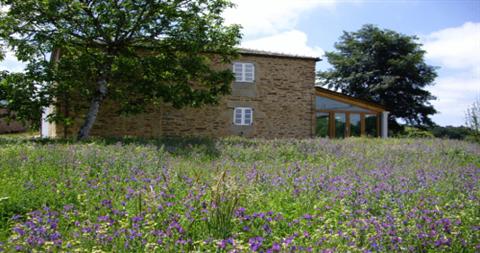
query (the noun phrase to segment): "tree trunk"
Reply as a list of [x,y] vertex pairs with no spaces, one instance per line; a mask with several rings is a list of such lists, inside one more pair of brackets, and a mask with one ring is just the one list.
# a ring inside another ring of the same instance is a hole
[[107,79],[105,75],[101,75],[103,76],[97,81],[98,86],[95,94],[91,101],[89,110],[85,118],[85,120],[78,133],[77,140],[83,140],[89,138],[90,132],[93,125],[95,121],[101,104],[105,98],[107,94]]

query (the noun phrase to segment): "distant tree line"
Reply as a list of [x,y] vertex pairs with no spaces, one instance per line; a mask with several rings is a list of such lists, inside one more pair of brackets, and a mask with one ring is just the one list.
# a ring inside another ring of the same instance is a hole
[[445,138],[463,140],[467,139],[472,136],[473,136],[474,132],[473,130],[467,127],[463,126],[436,126],[428,130],[434,135],[432,136],[434,136],[438,138]]
[[397,137],[420,138],[431,138],[454,139],[459,140],[474,141],[479,142],[478,135],[475,130],[469,127],[463,126],[440,126],[436,125],[429,128],[420,128],[413,126],[404,125],[403,130],[393,135]]

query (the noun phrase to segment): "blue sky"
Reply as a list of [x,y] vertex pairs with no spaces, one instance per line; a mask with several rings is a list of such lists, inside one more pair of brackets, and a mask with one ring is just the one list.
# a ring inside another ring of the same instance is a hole
[[[243,47],[303,55],[322,56],[324,52],[334,50],[334,44],[344,31],[355,31],[365,24],[373,24],[409,35],[417,35],[427,51],[426,58],[427,63],[439,67],[436,85],[428,88],[438,99],[431,102],[440,113],[432,117],[436,123],[442,125],[462,125],[465,121],[464,117],[466,109],[471,105],[476,97],[480,97],[480,0],[425,0],[421,1],[407,0],[387,0],[381,1],[351,0],[233,0],[237,7],[226,11],[224,15],[227,23],[237,23],[243,26]],[[23,67],[10,52],[0,65],[0,69],[7,69],[11,71],[21,71]],[[317,70],[324,70],[329,67],[325,60],[317,65]]]
[[[225,16],[228,22],[241,24],[244,28],[244,38],[241,46],[252,48],[304,55],[322,56],[323,52],[334,50],[334,44],[344,31],[355,31],[365,24],[374,24],[380,27],[394,30],[405,34],[418,36],[426,52],[426,63],[439,67],[436,85],[428,88],[438,99],[431,102],[439,112],[433,118],[436,123],[442,125],[462,125],[465,121],[465,111],[480,94],[480,0],[457,1],[365,1],[360,0],[344,1],[289,0],[236,0],[237,8],[227,11]],[[325,60],[317,65],[317,70],[326,70],[329,66]]]

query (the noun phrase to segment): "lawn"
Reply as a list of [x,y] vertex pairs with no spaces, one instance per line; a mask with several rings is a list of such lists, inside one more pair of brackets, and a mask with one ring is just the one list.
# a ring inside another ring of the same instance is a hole
[[114,140],[99,140],[83,143],[20,140],[13,138],[0,138],[0,251],[45,252],[267,252],[480,252],[480,145],[466,142],[434,139],[366,139],[354,138],[343,140],[314,139],[310,140],[255,140],[231,138],[217,140],[199,139],[168,139],[144,141],[132,139]]

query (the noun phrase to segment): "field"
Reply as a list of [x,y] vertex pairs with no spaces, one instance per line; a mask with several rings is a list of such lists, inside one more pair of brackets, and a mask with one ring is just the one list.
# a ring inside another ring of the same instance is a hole
[[480,145],[466,142],[432,139],[392,139],[386,140],[353,138],[345,140],[253,140],[230,138],[213,141],[205,139],[169,139],[145,141],[132,139],[92,141],[88,143],[48,142],[2,138],[0,142],[0,251],[45,252],[302,252],[480,252]]

